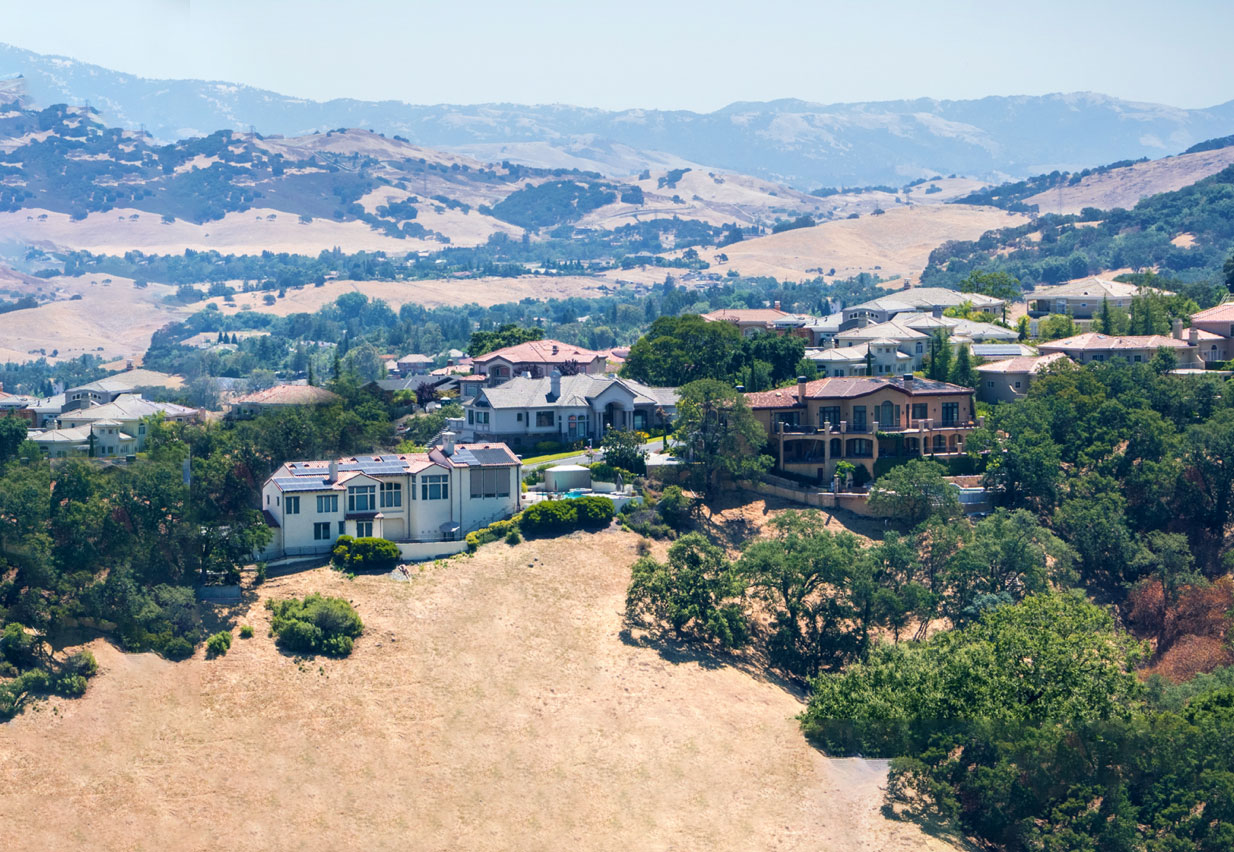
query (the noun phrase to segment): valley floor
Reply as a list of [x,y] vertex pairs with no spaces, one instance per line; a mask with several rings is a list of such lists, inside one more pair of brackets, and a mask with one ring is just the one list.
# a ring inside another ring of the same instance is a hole
[[[622,634],[622,609],[637,536],[613,531],[513,546],[488,544],[474,557],[423,566],[408,583],[371,575],[349,580],[325,568],[270,580],[239,619],[256,627],[256,638],[235,641],[227,657],[172,664],[148,654],[128,655],[95,641],[101,671],[82,700],[47,702],[0,728],[0,816],[9,850],[91,849],[506,849],[911,850],[951,848],[909,824],[884,820],[879,811],[886,767],[882,762],[826,759],[803,740],[794,717],[803,707],[794,692],[740,668],[635,644]],[[279,652],[268,637],[264,600],[315,591],[344,596],[355,603],[367,626],[350,659],[298,661]]]

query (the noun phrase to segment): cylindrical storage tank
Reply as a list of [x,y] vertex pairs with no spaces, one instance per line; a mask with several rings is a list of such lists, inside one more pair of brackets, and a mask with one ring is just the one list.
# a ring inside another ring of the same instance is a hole
[[550,491],[562,492],[578,488],[591,488],[591,474],[588,468],[578,465],[558,465],[545,470],[545,481],[546,489]]

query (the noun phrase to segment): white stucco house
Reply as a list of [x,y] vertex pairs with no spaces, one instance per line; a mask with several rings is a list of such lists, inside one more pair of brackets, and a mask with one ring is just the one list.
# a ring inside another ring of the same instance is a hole
[[200,416],[200,410],[171,403],[155,402],[131,393],[116,395],[111,402],[61,412],[55,419],[54,428],[32,431],[28,437],[50,458],[81,456],[100,458],[124,457],[143,450],[146,442],[149,418],[159,416],[170,421],[192,421]]
[[424,453],[350,457],[329,461],[286,462],[262,485],[262,509],[274,536],[262,555],[266,559],[328,553],[340,535],[385,538],[398,544],[405,558],[424,558],[458,551],[466,534],[517,513],[520,505],[521,462],[503,443],[460,444],[447,432],[444,445]]
[[463,403],[464,417],[451,421],[450,428],[469,440],[492,440],[522,446],[544,441],[571,442],[590,439],[597,443],[609,429],[644,431],[671,423],[676,411],[677,394],[674,388],[653,388],[628,379],[583,374],[563,377],[554,370],[548,378],[514,378],[497,387],[484,388]]

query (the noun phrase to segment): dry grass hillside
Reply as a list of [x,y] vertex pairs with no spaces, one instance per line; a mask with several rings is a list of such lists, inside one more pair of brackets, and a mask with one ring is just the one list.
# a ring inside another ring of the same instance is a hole
[[186,249],[238,254],[259,254],[263,251],[314,254],[337,247],[346,252],[381,250],[396,253],[420,250],[439,250],[443,245],[437,241],[392,238],[357,220],[341,222],[322,217],[303,224],[297,216],[271,208],[258,208],[227,214],[221,219],[199,225],[181,219],[165,224],[157,214],[124,208],[90,214],[80,221],[72,221],[69,215],[34,208],[13,212],[0,212],[0,234],[40,248],[86,250],[94,253],[120,255],[133,250],[151,254],[180,254]]
[[176,291],[174,287],[157,284],[138,289],[132,280],[116,276],[91,275],[32,280],[23,288],[12,288],[48,300],[34,308],[0,314],[0,359],[21,362],[45,356],[52,361],[73,358],[87,353],[109,358],[131,359],[147,350],[153,333],[167,323],[185,318],[195,309],[165,301]]
[[888,821],[879,813],[884,762],[826,759],[803,741],[794,718],[803,705],[786,687],[721,662],[623,640],[621,611],[636,539],[631,533],[607,532],[517,546],[488,545],[477,555],[417,570],[409,583],[368,575],[351,581],[324,569],[272,580],[259,589],[263,600],[318,591],[352,599],[367,625],[350,659],[300,661],[279,653],[266,636],[267,614],[257,599],[239,619],[256,626],[256,638],[235,641],[226,657],[175,664],[93,643],[103,669],[82,700],[54,700],[0,728],[0,819],[6,827],[6,849],[194,850],[239,849],[380,850],[842,850],[885,852],[951,849],[910,824]]
[[801,281],[835,269],[834,275],[843,278],[865,272],[887,277],[895,275],[914,281],[927,264],[930,252],[946,240],[973,240],[990,229],[1015,226],[1028,221],[1027,217],[992,208],[963,205],[915,205],[889,208],[885,214],[829,222],[810,228],[802,228],[743,241],[722,249],[728,261],[716,260],[717,251],[709,250],[701,253],[712,263],[712,269],[721,273],[734,269],[745,276],[772,276],[782,280]]
[[273,305],[266,305],[263,292],[236,294],[230,304],[219,297],[209,299],[225,313],[235,313],[245,309],[281,316],[304,312],[314,312],[348,292],[359,292],[375,300],[383,300],[395,311],[404,304],[413,303],[431,307],[460,305],[475,303],[484,306],[516,301],[526,298],[541,299],[564,298],[575,296],[599,296],[608,285],[604,280],[582,276],[526,276],[517,278],[485,277],[469,279],[449,279],[386,281],[364,281],[342,280],[328,281],[321,287],[306,287],[287,291],[284,298],[276,300]]
[[1061,210],[1059,189],[1049,190],[1024,199],[1024,203],[1037,205],[1041,213],[1076,214],[1086,207],[1109,209],[1117,207],[1132,208],[1140,199],[1159,193],[1178,190],[1234,164],[1234,146],[1213,150],[1159,159],[1088,176],[1074,186],[1064,186],[1061,190]]

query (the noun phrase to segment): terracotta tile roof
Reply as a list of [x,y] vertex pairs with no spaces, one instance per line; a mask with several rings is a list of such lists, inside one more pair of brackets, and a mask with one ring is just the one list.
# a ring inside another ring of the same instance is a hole
[[1187,341],[1163,335],[1129,336],[1110,336],[1095,332],[1090,332],[1068,338],[1044,342],[1038,345],[1041,351],[1092,351],[1156,349],[1161,347],[1172,348],[1185,348],[1189,345]]
[[1234,301],[1229,301],[1198,312],[1192,315],[1192,319],[1193,323],[1197,321],[1204,322],[1234,322]]
[[231,402],[235,405],[246,404],[277,405],[320,405],[329,404],[342,400],[338,395],[326,389],[309,385],[277,385],[277,386],[238,397]]
[[1044,370],[1052,364],[1062,361],[1070,362],[1070,360],[1062,351],[1039,356],[1021,356],[979,365],[976,368],[978,372],[985,373],[1005,374],[1014,373],[1036,373]]
[[1058,299],[1072,299],[1091,298],[1099,301],[1103,299],[1128,299],[1142,292],[1172,294],[1168,291],[1152,288],[1142,288],[1136,285],[1095,277],[1087,278],[1058,285],[1038,288],[1026,294],[1026,298],[1032,301]]
[[796,317],[795,315],[773,308],[765,309],[722,309],[702,314],[703,319],[710,321],[726,321],[736,323],[772,323]]
[[[949,383],[917,378],[893,377],[859,377],[830,377],[806,383],[806,400],[819,400],[861,397],[890,387],[911,396],[921,396],[951,394],[973,394],[971,389]],[[770,409],[792,407],[799,404],[798,385],[785,388],[745,394],[746,401],[753,409]]]
[[605,357],[603,353],[551,339],[544,339],[519,344],[490,352],[475,358],[474,363],[485,364],[499,358],[515,364],[524,363],[558,364],[573,360],[583,363],[588,363]]

